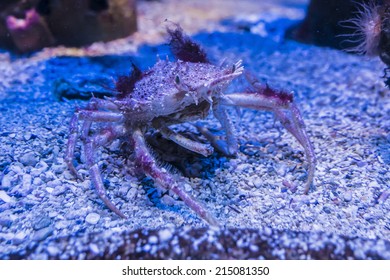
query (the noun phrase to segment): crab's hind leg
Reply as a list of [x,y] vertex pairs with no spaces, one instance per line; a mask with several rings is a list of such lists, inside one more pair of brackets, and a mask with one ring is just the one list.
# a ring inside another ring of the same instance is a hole
[[308,176],[305,188],[304,193],[307,194],[313,181],[316,161],[313,146],[306,132],[304,123],[300,113],[293,101],[291,94],[274,90],[267,86],[260,86],[256,84],[253,84],[255,89],[253,92],[243,93],[234,93],[220,97],[218,102],[222,105],[229,106],[238,106],[252,109],[261,110],[272,111],[285,127],[299,142],[304,148],[309,165],[308,170]]
[[151,154],[148,149],[142,132],[139,128],[133,131],[132,137],[134,142],[134,149],[136,160],[137,162],[147,175],[151,177],[158,185],[167,190],[170,190],[181,198],[187,206],[188,206],[198,215],[211,225],[218,226],[218,223],[212,215],[207,211],[203,205],[190,195],[184,191],[180,188],[178,183],[167,170],[160,168]]

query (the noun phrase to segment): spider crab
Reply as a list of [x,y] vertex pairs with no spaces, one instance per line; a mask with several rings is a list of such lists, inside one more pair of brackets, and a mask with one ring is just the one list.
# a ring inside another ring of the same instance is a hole
[[[216,219],[208,212],[204,206],[180,187],[180,183],[165,169],[159,166],[149,149],[144,137],[145,130],[152,128],[157,130],[166,138],[187,149],[207,157],[216,149],[226,155],[235,155],[238,150],[238,144],[233,124],[227,112],[227,107],[236,106],[259,110],[272,111],[285,127],[298,141],[303,146],[309,165],[305,193],[307,193],[313,180],[316,159],[300,113],[293,100],[292,94],[262,85],[250,75],[246,75],[251,85],[247,92],[224,94],[224,91],[231,82],[245,72],[240,61],[225,67],[211,64],[202,48],[188,37],[179,26],[175,24],[175,28],[166,28],[170,37],[170,47],[177,60],[172,62],[168,60],[158,60],[152,68],[143,72],[133,65],[133,72],[128,76],[119,77],[116,83],[117,96],[104,99],[92,98],[85,109],[77,109],[70,122],[70,135],[68,141],[65,160],[70,170],[80,178],[72,162],[77,141],[80,134],[90,178],[99,196],[106,206],[122,218],[127,218],[108,198],[94,153],[97,148],[108,145],[117,138],[123,139],[131,144],[137,166],[159,186],[176,194],[198,215],[211,225],[218,225]],[[211,110],[226,134],[226,141],[219,140],[203,127],[198,127],[199,131],[207,138],[210,144],[199,143],[173,131],[169,125],[193,121],[206,117]],[[92,123],[103,123],[102,128],[91,134]],[[79,130],[79,121],[83,124]]]

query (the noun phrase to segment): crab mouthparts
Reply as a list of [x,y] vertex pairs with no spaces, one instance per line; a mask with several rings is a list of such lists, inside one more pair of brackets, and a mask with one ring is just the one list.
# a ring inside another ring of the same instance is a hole
[[[234,79],[242,74],[245,68],[241,65],[241,61],[239,61],[235,64],[233,64],[233,66],[232,70],[229,70],[229,74],[224,75],[213,80],[207,83],[205,83],[199,91],[201,94],[199,95],[211,104],[212,102],[212,98],[213,93],[218,92],[222,92],[222,89],[227,86]],[[198,100],[199,99],[195,99],[196,97],[194,99],[197,104]],[[217,88],[220,87],[219,89]]]

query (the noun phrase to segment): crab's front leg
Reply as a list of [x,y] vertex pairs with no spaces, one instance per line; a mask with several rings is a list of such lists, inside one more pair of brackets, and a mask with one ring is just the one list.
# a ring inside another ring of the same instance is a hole
[[148,149],[142,131],[139,129],[135,129],[132,135],[132,139],[134,142],[134,151],[137,162],[147,175],[151,177],[158,185],[167,190],[170,190],[181,198],[187,206],[188,206],[197,214],[211,225],[218,226],[218,223],[212,215],[205,209],[203,205],[190,195],[184,191],[180,188],[178,183],[171,175],[167,170],[160,168],[151,154]]
[[108,208],[124,219],[126,216],[111,202],[107,196],[98,166],[94,159],[94,155],[96,147],[105,146],[118,137],[123,135],[124,131],[123,127],[121,124],[114,126],[113,125],[101,130],[93,136],[89,136],[91,124],[94,122],[108,122],[113,123],[118,122],[120,123],[123,119],[123,115],[118,112],[111,112],[97,111],[98,107],[102,108],[106,106],[111,106],[109,102],[102,101],[99,107],[98,105],[90,103],[86,110],[78,110],[71,119],[70,126],[70,135],[65,155],[65,161],[73,174],[79,178],[81,178],[74,166],[72,161],[79,132],[78,131],[78,122],[83,119],[81,137],[84,147],[86,163],[88,167],[90,178],[99,196]]
[[306,157],[309,163],[308,174],[305,188],[304,193],[307,194],[314,179],[316,160],[316,158],[312,144],[306,132],[305,125],[302,118],[299,110],[295,104],[291,103],[289,108],[291,115],[290,119],[286,113],[281,110],[276,110],[274,111],[277,117],[283,125],[291,134],[295,136],[297,140],[298,140],[305,150]]
[[219,105],[216,100],[213,104],[213,113],[214,115],[220,123],[222,127],[226,134],[226,142],[221,140],[217,140],[216,137],[209,132],[207,128],[202,128],[198,127],[198,130],[221,152],[227,156],[232,156],[236,155],[238,148],[238,144],[236,134],[236,130],[232,121],[227,112],[226,108]]
[[[117,112],[117,106],[110,101],[106,100],[101,100],[96,98],[92,98],[86,109],[81,110],[77,109],[70,122],[69,129],[70,135],[68,139],[65,155],[64,159],[69,169],[73,175],[80,179],[81,178],[73,164],[73,158],[78,136],[79,136],[79,130],[78,125],[80,120],[84,121],[83,122],[81,133],[81,137],[84,142],[87,139],[92,122],[116,122],[122,120],[123,115]],[[110,112],[98,111],[98,109],[110,109],[116,112]]]
[[97,134],[91,138],[86,139],[84,142],[84,148],[86,161],[88,168],[91,181],[96,190],[98,195],[109,209],[110,209],[115,213],[122,218],[127,218],[111,201],[108,197],[105,189],[100,171],[97,163],[94,158],[95,151],[97,147],[106,146],[110,143],[115,139],[124,135],[124,128],[120,125],[115,127],[113,126],[106,128],[102,130]]
[[230,106],[238,106],[252,109],[261,110],[272,111],[285,127],[299,142],[304,148],[309,165],[308,170],[308,176],[305,188],[304,193],[307,194],[313,181],[315,169],[316,159],[312,144],[306,132],[304,123],[300,113],[293,101],[292,95],[288,93],[274,90],[267,86],[261,86],[258,84],[252,83],[255,89],[251,92],[245,93],[234,93],[219,97],[219,105]]
[[82,139],[83,141],[88,138],[89,129],[92,122],[118,122],[122,120],[124,116],[120,113],[96,111],[80,110],[75,113],[70,122],[70,133],[65,154],[65,160],[70,170],[76,177],[80,178],[78,173],[73,164],[73,158],[76,144],[79,133],[78,128],[78,124],[80,120],[84,120],[82,132]]

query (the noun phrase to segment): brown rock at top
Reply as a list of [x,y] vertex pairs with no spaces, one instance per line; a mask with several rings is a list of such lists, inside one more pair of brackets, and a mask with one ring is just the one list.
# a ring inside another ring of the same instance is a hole
[[128,36],[137,30],[136,11],[136,0],[29,0],[27,1],[3,1],[0,4],[0,47],[10,48],[22,52],[26,52],[35,51],[47,46],[56,45],[75,46],[77,47],[87,45],[97,41],[108,41]]

